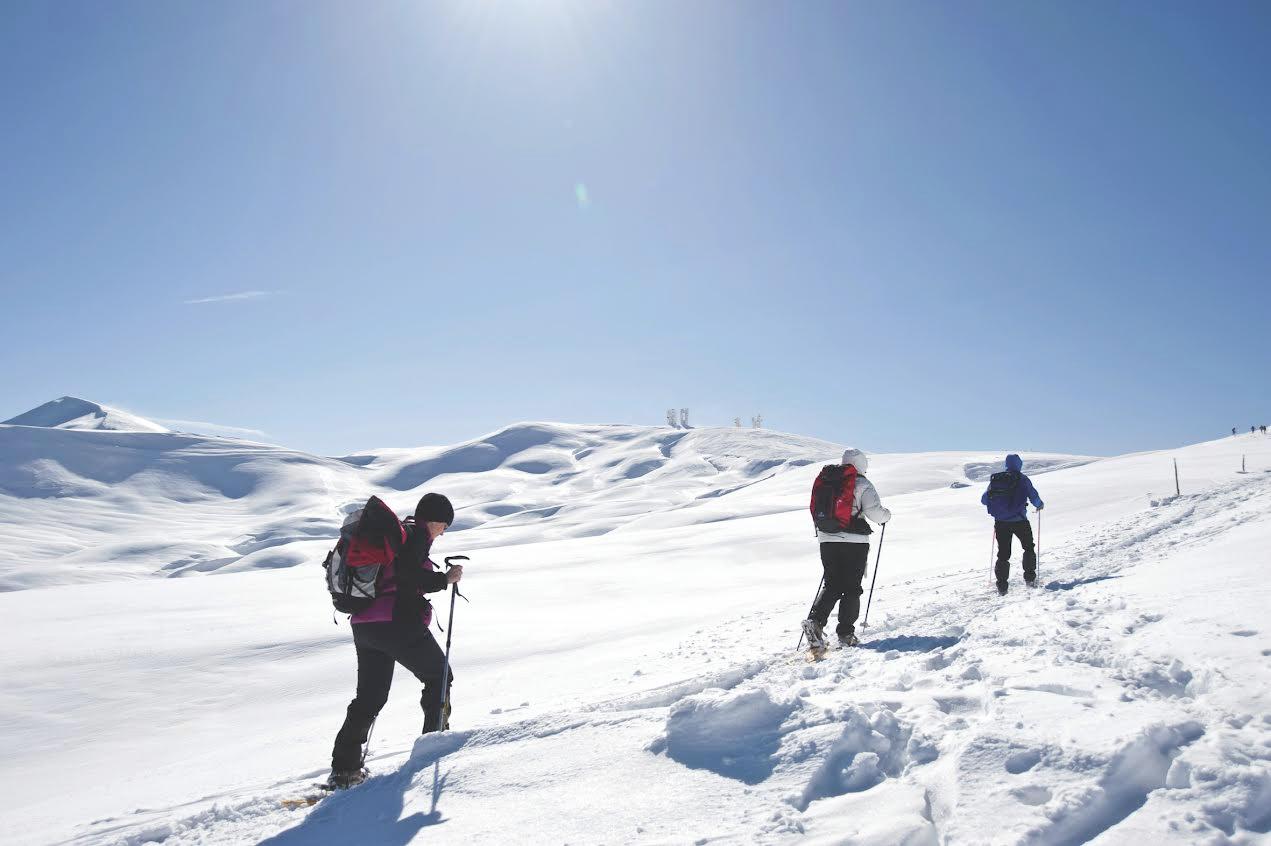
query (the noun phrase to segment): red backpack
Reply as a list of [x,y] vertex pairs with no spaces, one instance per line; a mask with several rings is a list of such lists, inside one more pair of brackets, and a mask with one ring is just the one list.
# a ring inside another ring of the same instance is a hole
[[852,465],[825,465],[814,482],[811,496],[810,509],[815,526],[819,531],[827,533],[841,533],[870,534],[873,530],[859,514],[853,515],[857,476],[857,468]]
[[376,597],[380,573],[392,563],[398,551],[407,538],[406,530],[393,511],[378,497],[372,496],[362,508],[348,517],[341,529],[341,537],[324,562],[327,584],[335,610],[347,614],[355,614],[368,609]]

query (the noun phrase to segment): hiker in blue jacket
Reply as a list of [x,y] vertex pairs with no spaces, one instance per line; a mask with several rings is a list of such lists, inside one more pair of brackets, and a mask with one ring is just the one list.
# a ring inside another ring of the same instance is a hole
[[1016,454],[1009,454],[1005,460],[1006,471],[993,474],[988,487],[981,500],[995,520],[995,531],[998,548],[995,570],[996,581],[999,594],[1007,594],[1012,537],[1018,538],[1023,552],[1023,568],[1025,583],[1030,587],[1035,585],[1037,561],[1032,528],[1027,516],[1027,503],[1031,501],[1038,511],[1043,510],[1044,504],[1029,477],[1022,473],[1023,460]]

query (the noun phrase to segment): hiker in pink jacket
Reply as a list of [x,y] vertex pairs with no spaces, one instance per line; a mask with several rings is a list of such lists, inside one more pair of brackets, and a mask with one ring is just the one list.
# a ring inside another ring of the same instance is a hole
[[423,683],[421,704],[424,714],[423,733],[448,727],[448,714],[442,715],[443,701],[449,702],[442,685],[444,654],[429,630],[433,609],[424,594],[442,591],[461,580],[464,568],[458,565],[440,573],[428,557],[432,545],[454,521],[454,508],[445,496],[429,492],[417,503],[414,524],[404,526],[407,536],[391,563],[379,574],[374,603],[350,618],[357,658],[357,691],[333,747],[330,786],[340,788],[360,783],[367,776],[362,767],[362,747],[366,743],[369,730],[388,698],[395,664],[400,663]]

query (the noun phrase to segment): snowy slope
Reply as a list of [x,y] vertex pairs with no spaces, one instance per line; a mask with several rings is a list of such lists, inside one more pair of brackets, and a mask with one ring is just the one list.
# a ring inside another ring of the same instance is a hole
[[[517,842],[1137,843],[1266,842],[1271,822],[1271,713],[1265,552],[1271,531],[1271,441],[1247,438],[1091,462],[1063,457],[1036,481],[1046,501],[1040,592],[998,598],[988,585],[988,523],[977,501],[989,453],[875,456],[871,475],[892,510],[865,647],[812,666],[790,653],[819,569],[804,507],[812,473],[838,450],[771,433],[525,424],[508,445],[496,435],[450,449],[377,451],[337,460],[263,453],[234,466],[295,469],[342,480],[331,508],[367,490],[386,490],[399,508],[425,489],[447,490],[473,517],[470,529],[445,536],[438,554],[473,553],[456,632],[455,731],[411,744],[419,723],[416,686],[402,676],[374,734],[371,783],[301,812],[279,806],[321,774],[354,680],[347,626],[333,626],[314,566],[234,572],[210,578],[120,580],[0,594],[0,620],[11,648],[0,657],[5,803],[0,825],[15,842],[162,843]],[[559,512],[516,526],[488,510],[498,497]],[[592,489],[571,471],[599,452],[614,474]],[[246,495],[284,498],[292,479],[262,475]],[[329,541],[316,536],[282,546],[313,563]],[[44,552],[27,527],[5,525],[30,557]],[[95,493],[77,499],[111,526],[110,502]],[[1160,501],[1173,487],[1171,458],[1178,457],[1184,496]],[[583,532],[587,510],[611,529],[591,537]],[[177,508],[135,492],[134,508]],[[661,454],[663,463],[637,476],[626,471]],[[627,512],[624,499],[649,498],[645,513]],[[4,509],[38,500],[5,492]],[[290,493],[299,514],[309,493]],[[1237,474],[1242,450],[1253,473]]]

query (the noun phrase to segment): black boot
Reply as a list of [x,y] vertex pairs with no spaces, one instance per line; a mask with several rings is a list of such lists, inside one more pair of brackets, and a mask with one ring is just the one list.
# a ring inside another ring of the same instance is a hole
[[[451,712],[451,703],[448,696],[442,708],[430,707],[425,709],[425,719],[421,734],[427,734],[439,730],[446,731],[450,730],[449,719]],[[441,725],[438,729],[439,716]]]
[[368,776],[368,771],[362,767],[357,769],[350,769],[332,770],[326,786],[333,790],[346,789],[362,783]]

